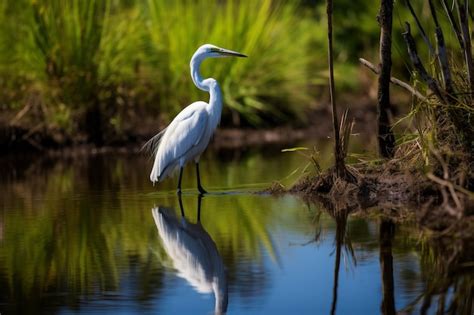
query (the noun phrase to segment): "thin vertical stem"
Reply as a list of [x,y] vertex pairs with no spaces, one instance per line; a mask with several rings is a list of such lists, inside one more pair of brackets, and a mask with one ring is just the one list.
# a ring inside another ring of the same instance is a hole
[[390,89],[391,67],[392,63],[391,58],[391,49],[393,0],[381,0],[380,9],[378,18],[381,29],[380,38],[380,73],[378,81],[378,133],[379,153],[385,158],[389,158],[393,157],[395,145],[395,139],[391,127],[390,118],[389,114],[391,109],[390,100]]
[[454,17],[453,13],[449,7],[447,0],[442,0],[442,3],[449,20],[449,21],[456,36],[458,40],[460,46],[462,51],[464,51],[464,44],[462,36],[456,21]]
[[334,137],[335,143],[335,152],[336,172],[338,177],[343,176],[345,165],[344,167],[344,162],[340,143],[339,126],[337,115],[337,112],[335,96],[334,73],[333,64],[333,45],[332,24],[333,2],[332,0],[327,0],[327,12],[328,28],[327,32],[328,36],[328,53],[329,75],[329,80],[330,98],[332,114],[333,126]]
[[439,61],[442,71],[444,82],[445,89],[448,95],[447,96],[448,100],[452,100],[453,95],[454,91],[452,84],[451,75],[447,53],[444,38],[443,32],[438,21],[436,10],[432,0],[429,0],[429,5],[432,16],[435,23],[435,34],[437,45],[437,57]]
[[406,0],[406,3],[408,7],[410,12],[413,17],[418,28],[421,34],[423,39],[427,45],[431,55],[435,55],[435,52],[433,47],[430,42],[426,33],[422,25],[411,4],[410,0]]

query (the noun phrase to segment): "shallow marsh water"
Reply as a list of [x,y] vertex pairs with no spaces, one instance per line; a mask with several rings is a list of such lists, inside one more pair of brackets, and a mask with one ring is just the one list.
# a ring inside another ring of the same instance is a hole
[[[392,314],[398,311],[434,314],[440,309],[461,314],[472,310],[473,281],[472,264],[453,270],[445,263],[447,259],[437,246],[423,238],[413,224],[398,225],[375,216],[369,219],[356,214],[335,213],[318,204],[308,204],[296,196],[274,197],[252,193],[277,179],[289,185],[295,178],[293,171],[307,162],[299,154],[282,154],[277,146],[246,151],[207,152],[201,164],[204,184],[212,193],[200,199],[195,192],[195,179],[192,166],[185,171],[182,206],[175,193],[175,180],[169,180],[153,188],[148,179],[151,162],[143,156],[110,154],[51,160],[39,157],[9,158],[1,161],[3,176],[0,180],[0,310],[1,314],[22,313],[103,313],[211,314],[227,310],[228,314]],[[323,167],[329,165],[331,144],[319,143]]]

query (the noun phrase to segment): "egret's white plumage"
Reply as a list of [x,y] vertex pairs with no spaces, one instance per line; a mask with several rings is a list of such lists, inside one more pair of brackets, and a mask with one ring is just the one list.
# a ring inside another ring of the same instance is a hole
[[151,182],[157,182],[165,178],[178,166],[182,167],[190,160],[194,158],[198,159],[200,155],[209,142],[212,131],[208,127],[208,114],[205,108],[208,104],[204,102],[195,102],[187,107],[177,115],[168,127],[162,137],[156,152],[153,168],[150,177]]
[[167,254],[171,259],[174,267],[177,271],[179,276],[185,279],[200,293],[213,293],[215,297],[215,314],[221,314],[226,312],[228,300],[228,292],[227,283],[224,265],[215,243],[207,232],[199,222],[195,224],[191,223],[184,218],[179,222],[175,215],[169,209],[161,208],[153,208],[152,213],[161,239],[165,250]]
[[[161,132],[145,144],[145,148],[151,150],[155,157],[152,171],[150,175],[150,179],[153,183],[161,181],[169,175],[178,167],[182,170],[188,161],[194,161],[198,165],[200,156],[207,146],[212,136],[220,121],[222,106],[222,95],[219,85],[216,80],[212,78],[204,79],[200,76],[199,69],[201,64],[204,59],[211,57],[217,57],[232,56],[245,57],[245,55],[208,44],[205,44],[198,48],[192,57],[190,62],[191,76],[194,83],[198,88],[209,93],[210,97],[209,103],[199,101],[193,103],[182,110],[173,120],[166,129]],[[199,172],[198,174],[198,187],[200,191],[204,191],[200,185]],[[180,190],[181,178],[181,172],[178,187]]]

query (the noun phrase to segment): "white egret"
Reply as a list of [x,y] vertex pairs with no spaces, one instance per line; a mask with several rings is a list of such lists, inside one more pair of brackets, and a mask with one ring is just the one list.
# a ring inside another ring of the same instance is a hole
[[171,209],[161,208],[152,208],[152,214],[165,250],[167,254],[171,259],[174,267],[177,271],[179,276],[185,279],[200,293],[213,293],[215,298],[215,314],[222,314],[226,312],[228,301],[228,289],[225,269],[223,261],[218,251],[215,243],[201,224],[200,219],[201,194],[198,198],[198,222],[194,224],[190,222],[185,218],[181,198],[179,200],[181,209],[182,219],[178,220]]
[[203,79],[199,72],[200,65],[204,59],[230,56],[241,57],[247,57],[246,55],[233,51],[214,46],[215,45],[206,44],[199,47],[192,57],[190,62],[191,74],[192,79],[196,87],[204,91],[209,92],[210,96],[209,103],[201,101],[195,102],[183,109],[173,120],[167,127],[147,142],[144,147],[152,152],[155,156],[153,167],[150,175],[150,179],[153,183],[162,181],[176,169],[179,167],[178,194],[181,193],[181,184],[183,168],[190,161],[194,161],[196,166],[197,184],[200,193],[206,193],[201,184],[199,170],[199,160],[200,156],[206,148],[216,128],[220,121],[222,106],[222,94],[219,85],[215,79],[211,78]]

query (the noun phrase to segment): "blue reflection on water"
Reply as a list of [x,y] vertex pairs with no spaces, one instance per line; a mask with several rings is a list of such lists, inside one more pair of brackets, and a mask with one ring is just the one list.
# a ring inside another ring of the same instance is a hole
[[[100,163],[92,159],[54,165],[52,170],[40,169],[39,174],[8,180],[0,180],[0,187],[6,192],[0,203],[0,278],[1,284],[0,311],[9,314],[33,302],[34,311],[49,313],[180,314],[212,314],[214,310],[214,295],[200,293],[184,278],[178,276],[170,258],[163,250],[151,211],[153,207],[162,205],[174,209],[179,217],[179,205],[171,180],[158,188],[150,186],[147,176],[136,173],[144,163],[142,159],[124,162],[123,158],[107,159],[101,156]],[[229,293],[228,314],[330,314],[334,298],[337,227],[334,218],[319,206],[310,206],[295,196],[277,198],[249,193],[249,189],[236,189],[233,184],[248,181],[268,180],[276,176],[270,172],[288,167],[286,158],[263,159],[256,157],[231,167],[226,162],[216,168],[227,172],[208,173],[209,182],[219,176],[216,186],[232,188],[204,197],[201,216],[202,225],[215,243],[226,269]],[[336,309],[336,314],[380,314],[384,289],[382,278],[379,242],[379,219],[362,219],[349,215],[345,232],[346,243],[352,243],[356,264],[345,247],[341,250]],[[398,225],[392,245],[395,310],[401,310],[424,292],[426,284],[434,275],[424,274],[420,266],[421,254],[409,232]],[[64,263],[64,257],[74,256],[78,252],[84,253],[84,281],[77,281],[77,272]],[[196,222],[196,197],[189,188],[183,196],[189,222]],[[31,262],[28,254],[39,247],[41,252]],[[79,246],[82,238],[89,239],[87,246]],[[191,176],[185,187],[192,187]],[[266,176],[255,174],[251,170],[257,170]],[[25,234],[35,236],[27,240]]]
[[[229,286],[229,301],[228,314],[330,314],[334,296],[334,266],[336,257],[335,246],[336,233],[331,225],[331,218],[323,217],[323,224],[327,229],[317,242],[308,242],[314,236],[310,233],[299,233],[297,225],[293,230],[288,230],[281,226],[275,225],[270,232],[277,252],[277,259],[261,247],[262,259],[258,265],[251,258],[243,257],[238,263],[246,269],[237,273]],[[214,295],[200,293],[183,277],[177,275],[177,270],[171,266],[151,266],[165,272],[162,281],[164,285],[157,293],[142,301],[136,301],[133,267],[123,274],[119,291],[109,295],[96,296],[92,299],[85,298],[81,303],[80,312],[87,313],[99,313],[106,312],[126,314],[132,313],[185,314],[213,314]],[[363,258],[356,263],[349,258],[347,251],[342,251],[341,264],[337,292],[338,298],[336,308],[336,314],[379,314],[382,297],[382,287],[378,253],[367,249],[360,243],[355,250],[355,257]],[[417,268],[416,257],[411,255],[397,255],[395,265],[395,272],[403,267]],[[421,291],[405,292],[403,287],[397,287],[395,300],[399,308],[415,297]],[[215,239],[216,244],[225,252],[226,248],[225,244],[220,244],[221,239]],[[296,200],[291,200],[292,205],[297,204],[304,210],[304,204]],[[269,199],[267,203],[270,207],[279,200]],[[253,278],[264,279],[260,283],[254,279],[247,279],[250,273]],[[212,211],[205,210],[207,216],[212,216]],[[212,225],[212,219],[208,219],[205,224]],[[72,310],[62,309],[65,314]],[[357,220],[349,220],[349,225]],[[368,242],[372,241],[364,235]],[[154,220],[150,214],[149,219]]]

